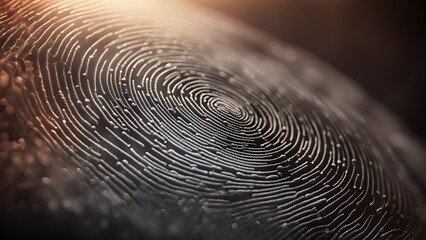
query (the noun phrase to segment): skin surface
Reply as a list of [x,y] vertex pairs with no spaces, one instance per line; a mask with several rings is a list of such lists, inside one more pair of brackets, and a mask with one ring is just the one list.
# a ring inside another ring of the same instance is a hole
[[426,88],[425,47],[426,38],[422,7],[424,1],[416,0],[412,1],[388,0],[369,1],[357,0],[330,0],[326,1],[312,0],[297,1],[291,0],[187,0],[204,5],[229,15],[287,42],[295,44],[312,53],[348,76],[358,84],[372,97],[382,103],[393,113],[415,134],[424,140],[426,139],[426,108],[419,107],[426,101],[424,92]]
[[0,181],[1,233],[6,239],[28,234],[54,238],[121,239],[359,239],[423,239],[425,226],[424,169],[424,150],[411,139],[391,116],[347,79],[302,51],[213,13],[187,5],[154,3],[147,1],[15,1],[0,1],[0,70],[1,138]]

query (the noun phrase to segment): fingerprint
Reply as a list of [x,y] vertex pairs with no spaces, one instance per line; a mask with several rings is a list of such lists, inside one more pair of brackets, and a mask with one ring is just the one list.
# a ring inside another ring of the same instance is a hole
[[[153,238],[258,239],[420,239],[424,236],[425,212],[424,194],[414,166],[424,159],[424,150],[407,135],[395,120],[347,79],[302,51],[219,15],[196,7],[172,2],[75,0],[71,1],[52,0],[40,1],[11,0],[0,2],[0,18],[1,168],[2,190],[7,205],[30,205],[30,210],[51,212],[70,211],[82,215],[91,208],[130,220],[121,237],[127,238],[139,230]],[[103,219],[97,227],[106,228],[113,223]]]

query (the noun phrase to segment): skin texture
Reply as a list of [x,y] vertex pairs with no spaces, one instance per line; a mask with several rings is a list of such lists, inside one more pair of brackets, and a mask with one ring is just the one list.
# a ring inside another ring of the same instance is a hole
[[426,108],[418,107],[426,101],[426,96],[423,92],[426,87],[426,70],[424,66],[426,61],[425,48],[424,44],[426,35],[422,8],[423,2],[419,0],[410,1],[390,0],[367,1],[359,0],[330,0],[326,1],[310,0],[300,1],[292,0],[233,0],[189,0],[218,10],[269,33],[287,42],[293,43],[311,52],[357,82],[368,94],[382,103],[403,122],[414,133],[421,138],[426,139]]
[[213,13],[187,5],[129,1],[16,1],[1,1],[0,16],[1,169],[0,179],[2,233],[6,238],[28,234],[56,238],[177,239],[423,239],[425,223],[424,177],[420,174],[424,169],[424,150],[409,137],[394,119],[347,79],[302,51]]

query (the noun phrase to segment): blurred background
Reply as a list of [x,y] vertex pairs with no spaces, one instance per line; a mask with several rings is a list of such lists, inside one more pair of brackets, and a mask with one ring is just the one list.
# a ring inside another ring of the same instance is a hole
[[425,30],[422,7],[419,0],[406,1],[401,0],[251,0],[188,0],[217,10],[292,44],[301,47],[317,56],[340,71],[353,79],[371,95],[386,106],[414,133],[425,142],[426,138],[426,77]]

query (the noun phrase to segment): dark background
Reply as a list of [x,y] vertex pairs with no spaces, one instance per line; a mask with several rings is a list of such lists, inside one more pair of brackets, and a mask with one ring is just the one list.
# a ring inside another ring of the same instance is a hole
[[425,126],[426,114],[425,84],[426,80],[425,27],[423,23],[421,1],[387,0],[191,0],[227,14],[241,21],[249,24],[285,41],[305,49],[317,56],[354,80],[372,96],[381,102],[397,116],[411,131],[426,141],[426,130]]

